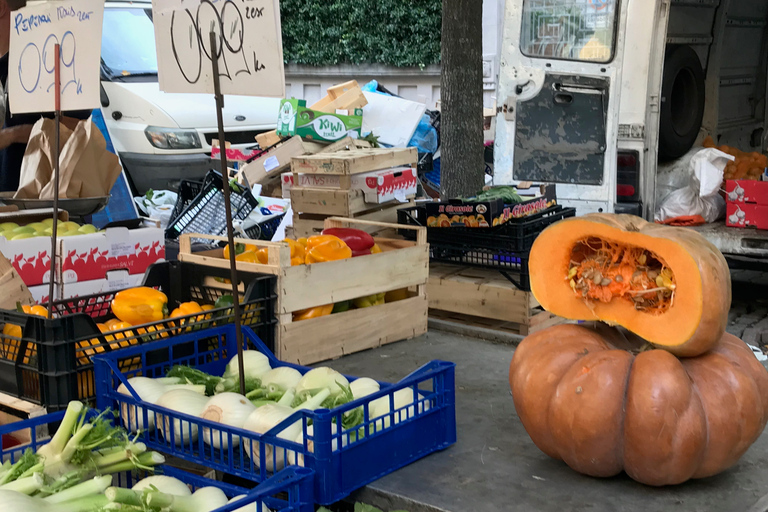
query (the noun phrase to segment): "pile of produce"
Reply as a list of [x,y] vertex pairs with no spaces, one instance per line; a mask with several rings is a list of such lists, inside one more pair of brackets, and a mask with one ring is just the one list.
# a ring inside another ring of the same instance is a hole
[[[296,240],[288,239],[283,240],[291,247],[291,266],[306,265],[381,253],[381,249],[370,234],[364,231],[350,228],[331,228],[323,231],[321,235]],[[377,294],[348,301],[311,308],[293,313],[293,321],[307,320],[344,312],[349,310],[371,307],[408,298],[408,289]],[[268,264],[269,249],[247,244],[236,244],[237,261],[252,263]],[[228,245],[224,248],[223,257],[227,260],[230,256],[230,249]]]
[[[265,433],[300,410],[333,409],[380,391],[380,384],[370,378],[359,378],[350,382],[343,375],[328,367],[315,368],[303,374],[291,367],[271,367],[269,358],[254,349],[243,352],[246,395],[239,394],[239,360],[237,356],[229,360],[223,376],[213,376],[186,366],[176,366],[170,369],[165,378],[154,379],[135,377],[127,381],[142,401],[183,414],[260,434]],[[159,429],[166,440],[180,446],[193,446],[200,436],[206,444],[215,448],[228,449],[230,441],[226,432],[204,428],[200,431],[197,424],[147,412],[148,424],[144,424],[143,409],[123,404],[121,416],[124,425],[131,432]],[[386,396],[369,403],[369,419],[384,418],[370,425],[372,430],[390,427],[390,398]],[[288,464],[303,464],[303,457],[290,453],[284,454],[282,449],[269,446],[265,446],[267,457],[267,471],[277,471],[283,468],[285,457]],[[394,409],[409,408],[395,414],[395,423],[414,414],[415,397],[411,387],[394,393]],[[302,421],[298,420],[280,432],[278,438],[304,445],[304,435]],[[344,413],[342,428],[345,432],[361,425],[364,420],[362,407]],[[259,445],[245,441],[245,451],[259,468]],[[130,390],[122,383],[117,393],[130,396]],[[351,435],[356,439],[365,435],[364,429],[356,429]],[[234,446],[239,446],[241,439],[235,436],[231,441]],[[309,450],[312,451],[312,443],[308,442]],[[334,450],[339,448],[334,441]],[[420,410],[425,410],[421,403]]]
[[7,461],[0,467],[0,502],[5,510],[12,512],[30,512],[36,510],[47,510],[61,512],[83,512],[100,509],[110,502],[105,492],[112,483],[112,474],[128,472],[138,469],[148,471],[164,462],[164,457],[159,453],[147,451],[146,446],[131,439],[125,430],[112,424],[109,412],[91,416],[81,402],[74,401],[69,404],[62,422],[49,443],[41,447],[35,452],[29,449],[14,463]]
[[[40,222],[29,223],[22,226],[13,222],[8,222],[0,223],[0,236],[5,238],[11,241],[39,237],[51,237],[53,228],[53,219],[45,219]],[[99,231],[93,224],[80,225],[71,221],[66,222],[58,221],[57,226],[57,238],[104,232],[104,230]]]
[[531,292],[547,311],[567,319],[594,322],[586,325],[559,325],[528,336],[516,350],[510,367],[509,380],[518,416],[534,443],[547,455],[564,461],[574,470],[594,477],[610,477],[623,471],[641,483],[656,486],[679,484],[693,478],[707,478],[732,467],[761,434],[768,420],[768,372],[745,343],[725,332],[731,300],[731,286],[729,268],[722,254],[694,230],[651,224],[633,216],[597,214],[562,221],[546,229],[534,243],[530,257]]
[[760,180],[768,165],[768,156],[758,152],[744,152],[732,147],[724,145],[716,146],[712,137],[707,137],[702,145],[706,148],[714,148],[735,157],[735,161],[728,163],[724,171],[724,179],[729,180]]

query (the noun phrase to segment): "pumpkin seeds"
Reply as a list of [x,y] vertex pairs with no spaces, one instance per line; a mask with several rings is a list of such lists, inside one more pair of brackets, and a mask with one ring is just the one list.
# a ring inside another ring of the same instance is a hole
[[597,271],[592,279],[595,285],[599,285],[602,283],[603,279],[603,277],[601,273],[598,272]]
[[568,275],[568,279],[571,279],[575,277],[578,271],[577,267],[572,267],[569,271]]
[[641,265],[645,265],[647,261],[647,256],[643,253],[638,257],[638,261],[640,264]]
[[622,283],[624,280],[622,276],[620,275],[616,275],[614,279],[617,283]]
[[608,278],[605,278],[601,281],[600,285],[603,286],[609,286],[612,282],[612,280]]
[[656,280],[659,275],[659,272],[654,270],[649,270],[647,273],[648,278],[651,280]]
[[570,285],[573,290],[575,291],[576,289],[576,283],[574,279],[571,279],[570,281]]

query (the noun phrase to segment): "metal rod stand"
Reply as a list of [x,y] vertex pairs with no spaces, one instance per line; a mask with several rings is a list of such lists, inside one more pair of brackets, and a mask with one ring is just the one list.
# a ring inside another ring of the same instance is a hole
[[238,284],[236,261],[236,246],[235,246],[229,182],[229,175],[227,162],[225,136],[223,118],[224,99],[222,94],[219,73],[217,36],[215,32],[210,31],[210,45],[215,98],[216,102],[221,164],[221,169],[223,180],[223,192],[224,192],[227,235],[229,246],[230,272],[233,295],[236,337],[238,358],[239,381],[241,394],[245,395],[245,382],[243,352],[243,342]]
[[60,44],[54,45],[54,56],[55,60],[54,71],[55,119],[54,158],[55,162],[54,167],[54,187],[53,218],[51,242],[48,312],[48,318],[53,319],[53,309],[55,289],[55,274],[57,251],[57,239],[59,208],[60,157],[60,134],[61,112],[61,90],[60,67]]

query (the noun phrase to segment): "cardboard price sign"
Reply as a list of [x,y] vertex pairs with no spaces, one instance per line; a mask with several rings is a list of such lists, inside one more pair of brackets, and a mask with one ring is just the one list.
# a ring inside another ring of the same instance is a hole
[[[212,57],[218,60],[222,94],[276,97],[285,97],[285,86],[279,4],[278,0],[152,0],[158,62],[160,87],[164,92],[181,93],[214,93]],[[210,37],[212,31],[217,35],[216,56],[212,53]]]
[[28,6],[11,13],[8,90],[10,112],[23,113],[53,111],[55,107],[54,89],[55,67],[54,46],[60,44],[61,100],[61,111],[88,110],[99,107],[100,67],[100,53],[104,7],[104,0],[71,0],[64,2],[49,2]]

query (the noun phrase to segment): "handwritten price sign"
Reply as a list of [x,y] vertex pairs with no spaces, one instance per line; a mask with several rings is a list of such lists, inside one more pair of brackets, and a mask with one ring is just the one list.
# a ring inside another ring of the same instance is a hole
[[[285,97],[285,87],[279,5],[278,0],[153,0],[153,19],[155,28],[160,87],[163,91],[177,93],[214,93],[212,58],[218,59],[221,87],[223,94],[276,97]],[[211,50],[210,32],[216,33],[216,53]]]
[[11,113],[21,113],[53,111],[55,107],[54,89],[55,57],[54,46],[60,44],[61,109],[65,111],[93,109],[99,106],[100,55],[104,0],[70,0],[44,3],[26,7],[11,13],[8,90]]

